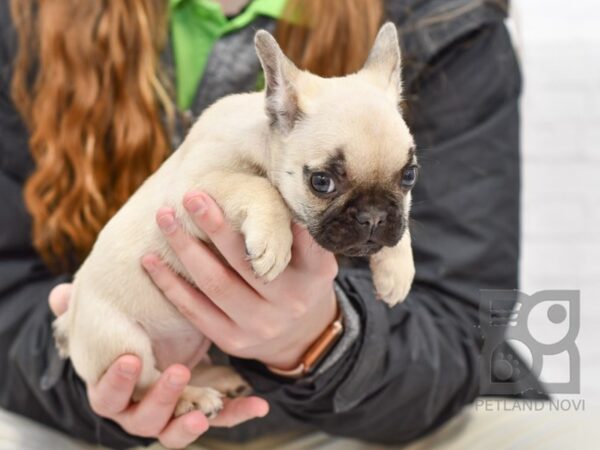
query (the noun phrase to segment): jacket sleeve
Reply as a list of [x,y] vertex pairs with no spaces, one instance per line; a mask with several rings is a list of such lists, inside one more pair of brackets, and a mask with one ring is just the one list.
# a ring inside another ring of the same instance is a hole
[[28,417],[38,422],[66,432],[72,436],[116,448],[132,447],[149,441],[131,438],[114,423],[101,419],[91,411],[84,386],[69,364],[59,358],[55,349],[51,326],[53,317],[48,305],[48,293],[56,284],[70,280],[70,274],[54,275],[49,272],[32,247],[30,234],[31,224],[22,196],[24,181],[32,165],[27,144],[27,132],[10,99],[9,86],[11,63],[14,57],[15,35],[8,21],[7,1],[0,8],[0,194],[2,201],[0,207],[0,407]]
[[416,265],[416,279],[407,301],[391,309],[376,301],[369,271],[359,267],[342,269],[337,281],[361,316],[361,333],[353,345],[335,365],[324,374],[294,382],[277,379],[258,364],[237,360],[236,365],[286,418],[332,434],[388,444],[408,442],[439,426],[458,412],[480,393],[480,353],[482,342],[478,326],[478,316],[480,289],[515,289],[518,284],[519,228],[519,123],[518,102],[521,85],[519,69],[508,34],[501,19],[480,21],[478,26],[451,36],[423,65],[424,69],[414,69],[405,51],[406,115],[417,143],[417,151],[422,169],[414,192],[411,228]]

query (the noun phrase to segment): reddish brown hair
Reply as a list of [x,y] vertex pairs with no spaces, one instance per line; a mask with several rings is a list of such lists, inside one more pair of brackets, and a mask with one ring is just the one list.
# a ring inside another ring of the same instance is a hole
[[[12,83],[12,96],[30,130],[30,149],[36,167],[25,184],[25,202],[33,220],[33,244],[49,266],[60,269],[72,269],[89,253],[100,229],[149,175],[161,164],[170,151],[164,118],[172,118],[174,109],[159,64],[159,54],[165,41],[167,26],[165,0],[12,0],[12,15],[20,39]],[[382,0],[290,0],[286,10],[300,26],[281,21],[278,26],[277,36],[285,52],[301,67],[324,76],[340,75],[357,70],[364,61],[381,22]]]
[[[381,24],[383,13],[383,5],[381,0],[288,0],[284,17],[290,17],[290,21],[278,23],[276,37],[286,54],[300,67],[322,76],[340,76],[357,71],[363,65]],[[295,25],[296,23],[307,24],[303,26]]]

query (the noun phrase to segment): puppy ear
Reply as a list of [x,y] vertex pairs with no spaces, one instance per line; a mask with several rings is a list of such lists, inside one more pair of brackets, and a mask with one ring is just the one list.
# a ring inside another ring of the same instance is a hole
[[374,44],[360,73],[367,73],[377,85],[390,92],[400,101],[402,93],[401,64],[401,54],[396,26],[391,21],[383,25],[379,31]]
[[256,51],[264,72],[266,88],[266,110],[272,124],[278,127],[284,133],[289,132],[302,114],[299,105],[297,92],[295,84],[300,71],[283,53],[273,36],[265,30],[259,30],[255,36],[255,43]]

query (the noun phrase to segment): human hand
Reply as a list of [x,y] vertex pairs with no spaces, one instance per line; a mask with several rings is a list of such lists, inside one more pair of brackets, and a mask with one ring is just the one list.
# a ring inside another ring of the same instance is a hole
[[[212,426],[231,427],[255,417],[262,417],[268,413],[268,405],[265,400],[255,397],[240,398],[225,402],[224,408],[216,418],[208,420],[200,411],[193,411],[173,419],[173,413],[178,399],[190,378],[190,370],[182,365],[173,365],[166,369],[158,380],[139,402],[133,403],[131,398],[141,371],[142,361],[135,355],[121,355],[110,367],[95,385],[87,384],[88,397],[92,410],[98,415],[112,420],[120,425],[129,434],[158,439],[162,445],[168,448],[184,448],[195,440]],[[57,317],[67,311],[71,288],[70,282],[54,287],[49,296],[49,305]]]
[[149,254],[142,257],[142,263],[154,282],[187,319],[223,351],[234,356],[259,360],[264,364],[284,370],[296,367],[308,348],[335,318],[337,307],[333,284],[337,271],[335,256],[316,245],[307,231],[298,225],[293,225],[294,240],[290,264],[276,279],[268,284],[256,277],[246,256],[243,236],[233,229],[214,200],[204,193],[194,192],[185,196],[184,205],[198,227],[204,231],[227,262],[225,263],[202,242],[185,232],[177,221],[172,208],[161,208],[157,214],[157,221],[169,244],[193,280],[195,287],[172,271],[157,255]]

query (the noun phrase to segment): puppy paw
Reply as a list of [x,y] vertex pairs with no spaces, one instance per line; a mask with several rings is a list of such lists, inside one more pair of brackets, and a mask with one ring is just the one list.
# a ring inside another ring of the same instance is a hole
[[372,264],[373,282],[377,293],[377,297],[382,300],[391,307],[403,301],[409,293],[415,273],[414,264],[411,257],[408,261],[404,261],[400,265],[396,259],[382,260]]
[[246,251],[254,272],[258,276],[269,282],[276,278],[287,266],[291,258],[291,249],[293,237],[289,225],[283,228],[276,229],[264,227],[259,230],[257,228],[248,230],[245,237],[246,241]]
[[207,418],[214,418],[223,408],[222,394],[213,388],[188,386],[184,391],[179,400],[176,406],[174,414],[177,417],[194,410],[199,410],[203,412]]

